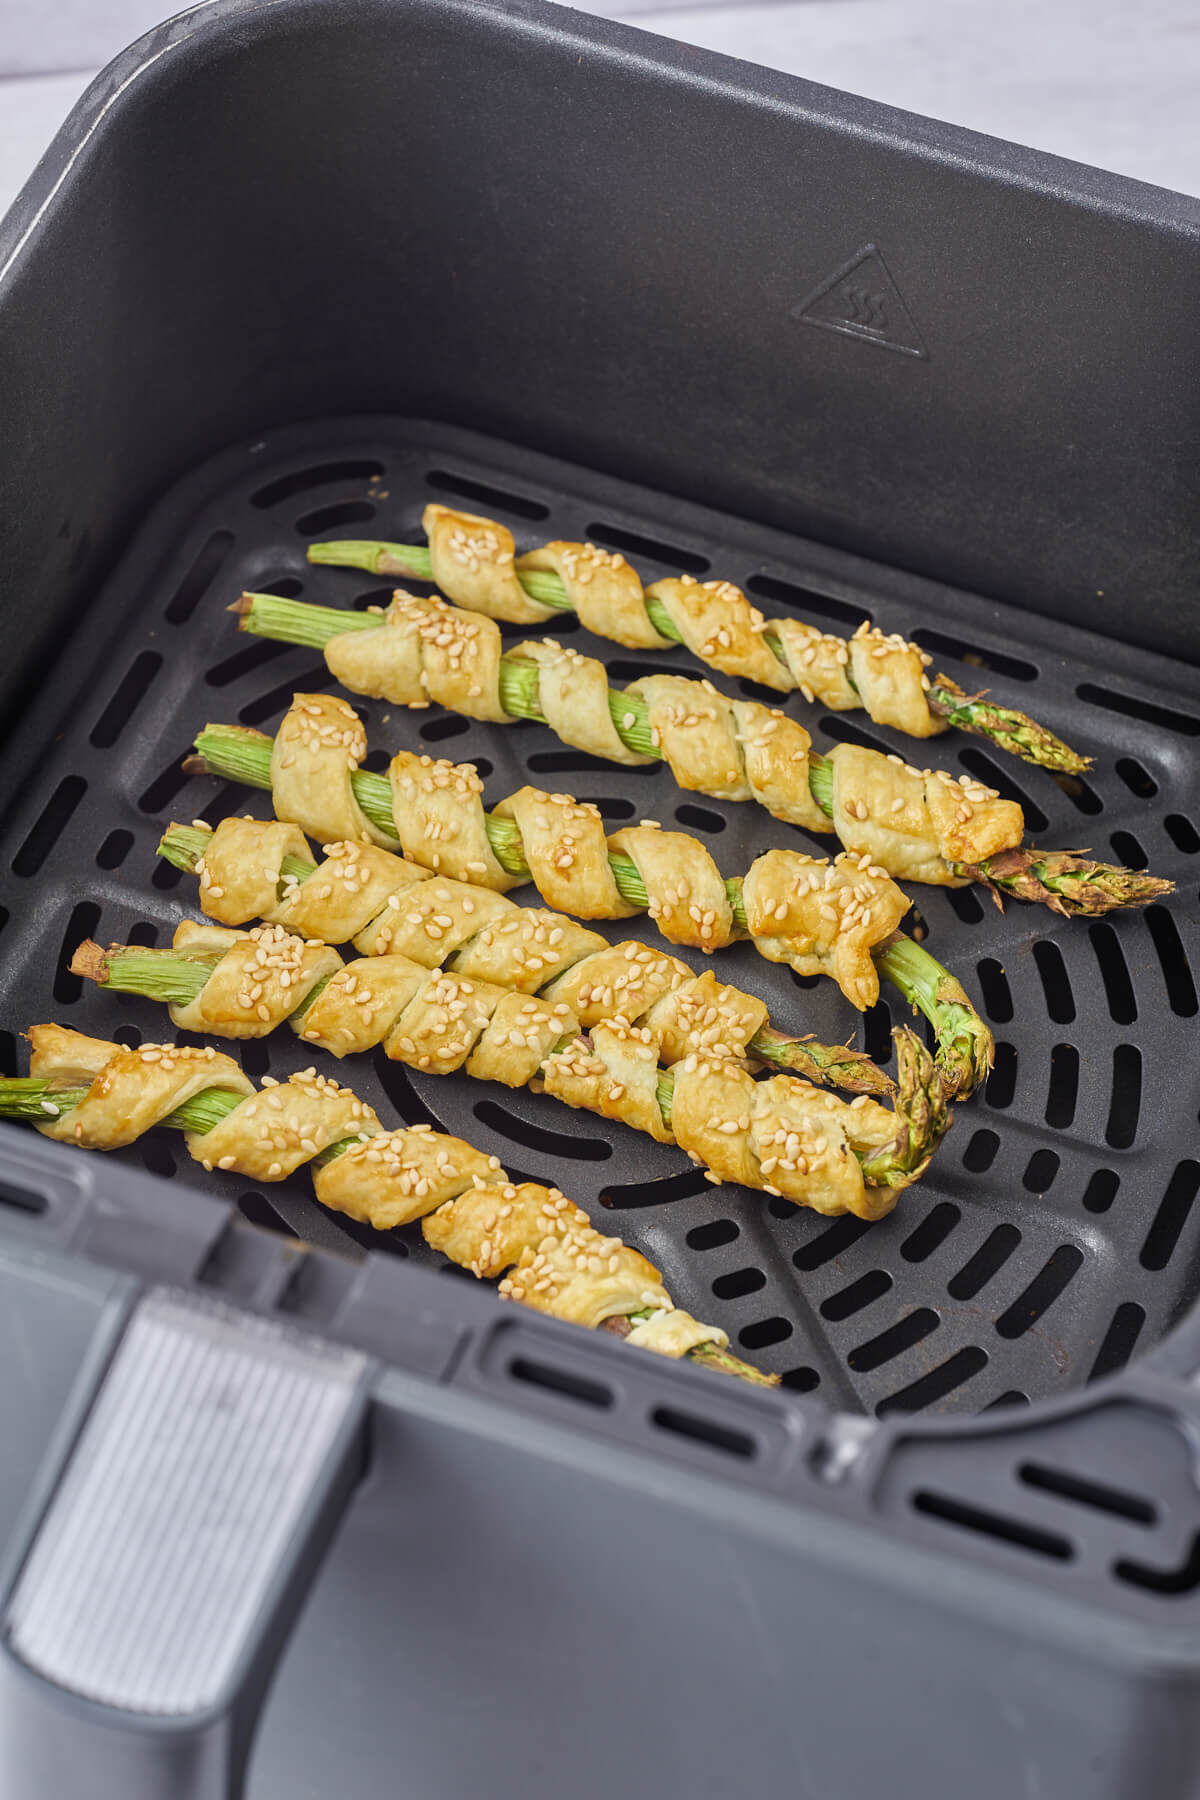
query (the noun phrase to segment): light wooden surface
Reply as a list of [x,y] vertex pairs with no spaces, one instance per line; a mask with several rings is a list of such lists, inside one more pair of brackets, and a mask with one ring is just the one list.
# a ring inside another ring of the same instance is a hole
[[[664,5],[663,0],[595,0],[584,9],[628,18],[641,27],[1149,181],[1200,196],[1200,0],[1035,0],[776,0],[772,3]],[[5,210],[83,87],[92,70],[173,8],[158,0],[38,0],[0,0],[0,213]]]

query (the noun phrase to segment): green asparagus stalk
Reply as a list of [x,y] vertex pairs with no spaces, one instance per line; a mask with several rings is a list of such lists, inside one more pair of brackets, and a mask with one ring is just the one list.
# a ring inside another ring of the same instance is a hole
[[[1122,867],[1095,862],[1076,852],[1040,852],[1031,848],[1009,849],[978,864],[952,864],[955,875],[987,886],[997,900],[1008,897],[1044,904],[1064,916],[1096,916],[1117,908],[1144,905],[1173,891],[1173,883]],[[335,636],[351,631],[378,628],[378,616],[316,606],[268,595],[246,594],[229,609],[239,614],[241,628],[259,636],[320,648]],[[499,696],[508,715],[546,723],[538,705],[539,668],[517,653],[505,653],[499,664]],[[609,688],[608,703],[614,727],[624,743],[642,757],[659,758],[662,752],[652,740],[646,703],[635,696]],[[809,776],[812,795],[827,816],[833,816],[832,765],[815,753],[810,756]]]
[[[953,680],[940,674],[933,679],[926,696],[931,711],[956,728],[978,735],[1021,760],[1059,772],[1078,774],[1089,768],[1092,759],[1075,752],[1062,740],[1022,712],[999,705],[983,695],[969,695]],[[377,575],[397,575],[425,581],[432,581],[432,562],[428,546],[376,541],[335,541],[310,545],[307,554],[311,563],[362,569]],[[556,572],[515,569],[517,578],[525,592],[538,603],[560,611],[573,611],[564,583]],[[682,642],[681,633],[662,602],[648,593],[643,601],[648,618],[660,635],[674,642]],[[768,624],[762,640],[785,667],[786,657],[782,642]]]
[[[28,1078],[0,1078],[0,1119],[36,1122],[70,1113],[82,1102],[89,1090],[82,1088],[55,1088],[48,1080]],[[215,1086],[195,1095],[162,1121],[165,1127],[201,1134],[208,1132],[239,1105],[244,1095]],[[778,1385],[778,1376],[769,1375],[715,1345],[701,1345],[687,1352],[688,1358],[703,1367],[734,1376],[753,1385],[772,1387]],[[360,1140],[352,1136],[330,1146],[314,1160],[318,1165],[330,1162],[357,1144]],[[622,1338],[644,1313],[635,1313],[623,1318],[605,1321],[604,1328]]]

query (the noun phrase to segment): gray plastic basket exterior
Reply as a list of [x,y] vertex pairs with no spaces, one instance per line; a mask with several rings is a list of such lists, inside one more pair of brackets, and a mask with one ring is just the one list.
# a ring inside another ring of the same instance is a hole
[[[1200,209],[1193,203],[540,5],[217,3],[157,30],[99,78],[0,230],[0,546],[7,719],[0,982],[5,1030],[54,1013],[98,1032],[153,1030],[151,1010],[82,993],[65,968],[79,937],[165,934],[187,894],[152,858],[164,819],[262,803],[177,774],[179,757],[206,716],[273,726],[292,688],[324,679],[311,654],[231,639],[222,596],[250,584],[361,606],[372,584],[303,564],[305,542],[338,530],[405,536],[435,494],[503,516],[522,540],[588,534],[625,549],[646,573],[707,569],[745,583],[766,608],[916,631],[953,674],[984,677],[1097,752],[1096,774],[1070,788],[1006,767],[1038,837],[1149,865],[1180,883],[1170,904],[1089,930],[923,891],[932,944],[977,990],[1002,1042],[997,1080],[957,1126],[908,1211],[867,1232],[698,1187],[675,1157],[535,1101],[364,1069],[373,1099],[404,1116],[455,1123],[519,1173],[553,1179],[662,1263],[674,1291],[786,1382],[762,1395],[506,1309],[398,1233],[370,1253],[291,1184],[269,1195],[228,1193],[158,1140],[106,1162],[0,1130],[1,1538],[0,1792],[297,1796],[606,1794],[633,1781],[711,1795],[753,1785],[850,1800],[883,1785],[904,1796],[1182,1797],[1199,1792],[1198,1681],[1196,897],[1198,688],[1194,493]],[[242,1544],[261,1580],[252,1619],[219,1582],[161,1616],[164,1568],[206,1565],[177,1532],[158,1559],[87,1484],[107,1442],[126,1477],[177,1417],[168,1388],[138,1379],[168,1331],[189,1404],[231,1370],[223,1455],[294,1529]],[[615,821],[671,805],[731,871],[782,826],[665,793],[664,780],[563,763],[546,731],[467,730],[426,714],[421,742],[482,763],[496,797],[529,775],[598,798]],[[245,1420],[279,1368],[292,1383],[295,1450],[266,1462]],[[828,991],[787,988],[746,950],[729,968],[831,1036],[843,1015]],[[128,1559],[130,1613],[95,1579],[113,1542]],[[372,748],[415,732],[371,708]],[[63,1630],[62,1593],[90,1614],[92,1638]],[[188,1647],[222,1641],[238,1653],[202,1666]],[[120,1658],[83,1657],[113,1621]],[[864,1022],[870,1048],[887,1045],[884,1010]]]

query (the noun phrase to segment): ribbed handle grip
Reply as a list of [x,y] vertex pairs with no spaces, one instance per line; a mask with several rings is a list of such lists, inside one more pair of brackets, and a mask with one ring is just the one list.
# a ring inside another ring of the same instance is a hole
[[[236,1795],[258,1705],[281,1647],[362,1464],[368,1365],[363,1357],[205,1299],[158,1290],[136,1308],[31,1542],[5,1611],[9,1699],[0,1720],[0,1786],[7,1797],[121,1792],[124,1800]],[[113,1725],[121,1755],[110,1770],[104,1760]],[[136,1774],[139,1722],[146,1747],[143,1773]],[[49,1730],[43,1715],[48,1705],[62,1715]]]

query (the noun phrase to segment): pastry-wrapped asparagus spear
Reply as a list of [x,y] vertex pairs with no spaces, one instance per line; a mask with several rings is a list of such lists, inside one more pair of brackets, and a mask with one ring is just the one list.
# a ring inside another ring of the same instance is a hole
[[182,1130],[190,1155],[208,1169],[236,1172],[259,1182],[278,1182],[308,1163],[320,1202],[383,1231],[420,1219],[429,1244],[482,1279],[512,1271],[500,1289],[505,1296],[580,1325],[610,1329],[630,1342],[762,1385],[778,1381],[729,1354],[727,1334],[675,1309],[656,1269],[636,1251],[593,1227],[586,1214],[555,1189],[511,1181],[495,1157],[424,1125],[385,1131],[372,1109],[336,1083],[308,1069],[280,1084],[266,1077],[258,1093],[234,1059],[212,1050],[148,1044],[132,1050],[53,1025],[32,1027],[30,1077],[0,1079],[0,1118],[28,1120],[48,1137],[104,1151],[129,1144],[157,1125]]
[[[369,954],[346,964],[323,936],[292,935],[281,924],[267,924],[250,933],[181,920],[170,950],[84,941],[73,954],[71,971],[104,987],[169,1002],[176,1026],[222,1036],[264,1037],[287,1019],[306,1040],[339,1056],[386,1042],[388,1054],[427,1070],[434,1065],[404,1023],[410,1008],[423,1013],[426,993],[448,979],[471,999],[472,1029],[491,1025],[530,1051],[618,1015],[660,1032],[662,1061],[669,1065],[695,1050],[735,1056],[832,1088],[887,1097],[895,1093],[894,1081],[862,1051],[784,1034],[770,1027],[766,1003],[706,972],[698,977],[681,960],[632,940],[614,945],[557,914],[506,904],[512,917],[457,884],[428,881],[409,888],[403,910],[383,908],[364,934]],[[323,1032],[319,996],[327,984],[357,997],[353,1034]],[[236,819],[229,822],[243,848],[254,844],[261,861],[272,826]],[[505,1074],[487,1057],[486,1077],[521,1086],[537,1072],[539,1057]],[[343,883],[351,869],[362,871],[362,847],[349,845],[347,857],[330,857],[324,866]],[[475,1041],[444,1067],[470,1066]]]
[[768,619],[728,580],[700,582],[689,576],[659,580],[646,589],[626,559],[587,543],[554,541],[518,558],[512,533],[498,522],[431,503],[422,515],[428,546],[362,541],[311,544],[308,561],[432,581],[451,602],[498,620],[536,624],[572,610],[593,633],[634,649],[665,649],[680,643],[710,667],[727,675],[749,677],[782,693],[796,690],[836,712],[864,707],[873,720],[922,739],[953,726],[978,735],[1027,762],[1068,773],[1082,773],[1090,762],[1024,713],[966,693],[950,678],[925,674],[932,659],[917,646],[864,625],[847,640],[791,618]]
[[374,617],[267,596],[245,594],[235,607],[245,631],[322,648],[330,671],[350,690],[414,708],[437,702],[468,716],[498,723],[521,718],[545,722],[566,742],[610,760],[632,764],[666,760],[679,786],[723,799],[755,799],[775,816],[816,831],[834,831],[846,849],[898,878],[954,887],[981,880],[995,894],[1040,901],[1063,913],[1099,914],[1121,906],[1142,904],[1172,890],[1168,882],[1065,852],[1042,852],[1021,846],[1025,823],[1020,806],[967,776],[956,781],[944,771],[911,768],[898,758],[851,744],[839,744],[826,756],[812,754],[810,736],[798,722],[756,702],[726,699],[707,681],[652,674],[622,690],[610,689],[603,664],[549,641],[527,642],[504,654],[495,621],[436,601],[398,593],[386,615]]
[[[428,1073],[465,1072],[514,1087],[527,1085],[647,1132],[661,1142],[677,1142],[717,1180],[735,1180],[828,1213],[874,1218],[891,1209],[900,1191],[922,1174],[949,1122],[943,1086],[930,1056],[906,1027],[897,1031],[898,1090],[894,1113],[864,1094],[849,1104],[785,1074],[756,1083],[742,1062],[721,1049],[688,1050],[686,1018],[665,993],[638,1026],[620,1015],[594,1017],[588,1036],[578,1035],[578,1016],[566,999],[540,999],[516,990],[424,967],[400,954],[342,968],[337,952],[266,925],[248,934],[186,922],[171,952],[87,945],[73,966],[104,984],[170,1001],[176,1026],[217,1035],[258,1036],[287,1021],[306,1041],[340,1056],[384,1044],[386,1055]],[[550,990],[571,992],[569,971]],[[679,1060],[663,1068],[664,1041]]]
[[[275,740],[238,728],[209,728],[197,741],[207,763],[211,754],[232,778],[273,788],[277,813],[340,845],[314,876],[309,851],[299,833],[246,821],[224,821],[213,838],[173,825],[159,849],[179,866],[201,868],[201,902],[209,916],[234,927],[260,916],[331,943],[353,939],[361,951],[396,948],[414,955],[409,903],[426,861],[438,871],[435,893],[446,898],[430,930],[438,961],[454,947],[443,934],[453,926],[460,943],[504,905],[503,930],[519,939],[529,912],[460,887],[501,889],[532,878],[554,906],[589,917],[624,917],[644,907],[670,940],[708,950],[746,934],[765,958],[788,963],[802,974],[830,972],[857,1006],[874,1002],[881,973],[932,1021],[939,1046],[939,1065],[949,1093],[966,1097],[991,1067],[992,1039],[960,985],[927,951],[892,933],[908,902],[886,875],[847,856],[832,865],[793,852],[773,850],[757,860],[745,878],[726,882],[698,839],[641,825],[607,838],[597,809],[526,788],[504,803],[512,818],[484,813],[475,770],[401,753],[385,777],[362,775],[365,737],[353,709],[332,696],[296,696]],[[361,842],[365,834],[404,845],[405,861]],[[534,943],[535,973],[551,965],[544,949]]]

